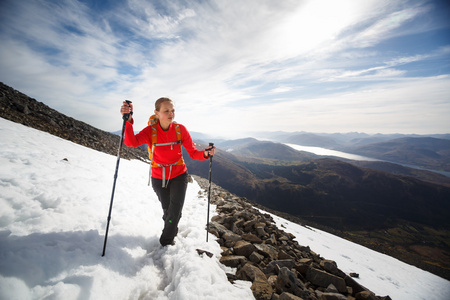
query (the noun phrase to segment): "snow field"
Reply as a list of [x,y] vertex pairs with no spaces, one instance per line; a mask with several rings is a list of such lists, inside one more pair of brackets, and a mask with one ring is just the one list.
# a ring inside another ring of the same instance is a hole
[[[206,244],[206,219],[207,199],[196,182],[189,184],[183,213],[175,246],[163,247],[159,246],[159,236],[162,230],[162,210],[155,194],[148,184],[148,165],[138,161],[120,160],[119,169],[105,258],[101,257],[117,157],[99,152],[7,120],[0,119],[0,299],[216,299],[253,299],[249,282],[229,283],[224,271],[233,272],[219,263],[221,249],[212,237]],[[214,257],[200,256],[195,252],[197,248],[212,252]],[[210,215],[214,215],[214,205]]]

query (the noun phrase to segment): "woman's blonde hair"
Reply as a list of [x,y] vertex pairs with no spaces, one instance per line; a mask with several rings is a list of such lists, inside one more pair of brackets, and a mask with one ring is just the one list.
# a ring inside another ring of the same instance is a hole
[[171,102],[173,105],[173,101],[169,98],[165,97],[162,97],[158,99],[155,103],[155,109],[156,111],[160,111],[161,106],[163,102]]

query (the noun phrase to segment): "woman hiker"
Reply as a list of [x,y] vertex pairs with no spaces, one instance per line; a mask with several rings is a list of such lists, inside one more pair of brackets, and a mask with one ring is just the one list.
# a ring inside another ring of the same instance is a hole
[[148,144],[152,156],[151,173],[151,178],[152,186],[162,206],[163,212],[164,227],[160,239],[161,246],[174,245],[174,239],[178,231],[178,224],[181,217],[188,181],[188,177],[187,168],[182,158],[182,153],[181,144],[186,149],[191,158],[198,160],[206,160],[215,153],[215,147],[210,147],[203,151],[198,150],[193,142],[191,137],[185,126],[174,122],[175,112],[174,105],[171,99],[167,98],[160,98],[155,103],[154,115],[150,118],[151,124],[135,135],[133,128],[134,121],[132,117],[133,105],[124,101],[121,110],[121,114],[129,114],[128,122],[126,122],[124,144],[130,147],[137,147],[144,144]]

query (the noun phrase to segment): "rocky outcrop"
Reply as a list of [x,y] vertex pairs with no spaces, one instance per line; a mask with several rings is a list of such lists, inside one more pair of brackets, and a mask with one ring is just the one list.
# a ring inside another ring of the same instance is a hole
[[[216,204],[218,214],[211,219],[210,226],[210,233],[214,234],[223,251],[220,262],[225,265],[236,269],[236,274],[227,274],[230,281],[239,280],[252,281],[251,289],[256,299],[273,300],[292,299],[315,300],[366,299],[389,300],[389,296],[381,297],[376,295],[339,269],[336,262],[323,258],[308,247],[299,244],[295,240],[295,236],[278,228],[274,222],[272,216],[257,209],[245,199],[232,194],[218,186],[213,184],[211,195],[211,203]],[[207,191],[209,183],[206,179],[194,175],[197,182]]]
[[[43,131],[84,146],[113,155],[117,155],[118,148],[120,140],[120,136],[100,130],[90,125],[67,116],[28,96],[0,82],[0,117]],[[140,148],[129,148],[124,145],[121,155],[123,158],[144,160],[148,157],[146,151]]]

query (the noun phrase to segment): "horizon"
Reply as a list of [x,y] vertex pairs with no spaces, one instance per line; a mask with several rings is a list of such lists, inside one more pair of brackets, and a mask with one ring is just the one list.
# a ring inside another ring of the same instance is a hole
[[[218,139],[225,139],[229,140],[250,138],[261,139],[261,134],[265,134],[272,135],[278,133],[293,135],[296,134],[311,134],[320,136],[321,135],[331,136],[334,135],[365,135],[369,137],[378,136],[380,135],[385,136],[391,136],[414,137],[426,137],[445,136],[449,135],[449,137],[439,137],[442,139],[450,139],[450,133],[432,133],[428,134],[404,133],[373,133],[371,134],[363,132],[329,132],[331,133],[323,132],[319,132],[297,131],[273,131],[265,132],[263,131],[246,133],[249,135],[241,135],[241,137],[235,138],[224,137],[222,136],[213,137],[208,134],[201,132],[191,131],[191,136],[203,135],[209,138]],[[113,132],[120,134],[120,130]]]
[[176,107],[176,121],[185,125],[189,131],[224,137],[245,136],[254,131],[272,131],[321,133],[410,134],[425,135],[446,134],[450,133],[450,6],[444,1],[425,0],[345,1],[259,1],[249,0],[242,3],[219,1],[160,1],[130,0],[125,2],[77,0],[69,1],[22,1],[5,0],[0,3],[0,81],[25,94],[69,116],[106,131],[113,132],[121,127],[120,106],[123,100],[131,99],[134,105],[135,131],[143,129],[154,109],[154,100],[167,95],[174,100]]

